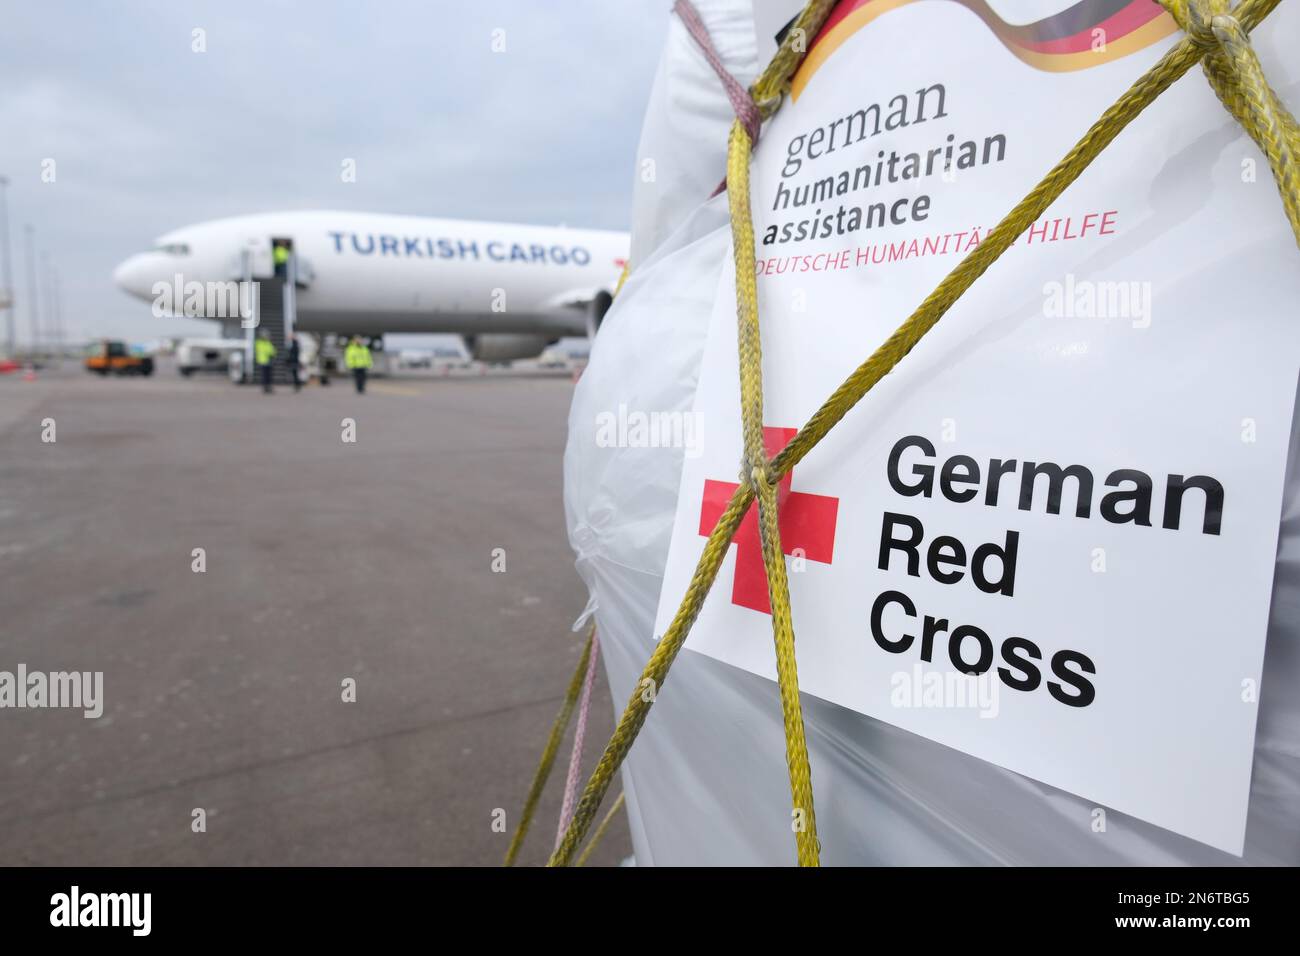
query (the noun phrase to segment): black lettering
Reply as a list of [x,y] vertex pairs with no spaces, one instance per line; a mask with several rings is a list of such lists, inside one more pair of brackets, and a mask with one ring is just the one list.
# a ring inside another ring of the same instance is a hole
[[1205,508],[1202,529],[1202,533],[1216,535],[1220,534],[1224,497],[1224,488],[1216,479],[1199,475],[1186,478],[1182,475],[1172,474],[1168,476],[1164,511],[1163,528],[1177,531],[1180,525],[1182,497],[1188,488],[1200,489],[1205,494]]
[[[1008,531],[1006,535],[1006,545],[1000,549],[996,544],[991,542],[980,546],[973,553],[970,566],[972,579],[980,590],[988,594],[1000,593],[1008,597],[1013,596],[1018,545],[1019,533],[1015,531]],[[1001,580],[993,580],[985,570],[987,559],[997,557],[1000,561],[1002,568]]]
[[[1019,691],[1034,691],[1041,683],[1041,673],[1036,665],[1031,661],[1041,661],[1041,652],[1033,642],[1021,637],[1008,637],[1001,646],[1002,659],[1011,667],[998,667],[998,676],[1008,686]],[[1012,674],[1011,666],[1024,673],[1025,677],[1017,677]]]
[[985,503],[989,506],[997,506],[1001,480],[1004,475],[1016,471],[1017,463],[1015,459],[1004,461],[1000,459],[993,459],[990,463],[989,480]]
[[944,618],[936,619],[928,614],[924,619],[920,656],[922,660],[928,663],[932,661],[933,640],[935,636],[947,632],[949,625],[948,619]]
[[[991,665],[993,656],[993,646],[990,638],[984,631],[971,625],[962,625],[952,631],[949,642],[949,657],[958,670],[968,674],[979,675],[988,670]],[[979,657],[974,664],[968,664],[961,655],[962,643],[967,636],[975,637],[980,647]]]
[[[951,536],[939,536],[932,542],[927,555],[927,566],[930,576],[941,583],[950,584],[958,582],[964,575],[964,571],[944,571],[941,566],[948,565],[964,568],[966,559],[965,548],[961,541]],[[952,554],[944,554],[945,550]]]
[[897,641],[890,641],[884,634],[881,624],[884,609],[890,604],[897,604],[901,606],[908,617],[915,618],[917,613],[914,603],[904,593],[892,590],[881,593],[874,602],[871,615],[871,628],[874,639],[881,648],[892,653],[902,653],[908,650],[914,640],[914,636],[905,634]]
[[[910,516],[889,512],[885,512],[883,517],[879,558],[879,570],[889,570],[889,550],[898,550],[906,555],[908,574],[914,577],[919,576],[919,545],[923,536],[923,527],[919,519]],[[905,541],[893,538],[893,527],[900,524],[905,526],[913,532],[911,538]]]
[[957,454],[945,462],[940,473],[940,490],[945,497],[954,502],[963,503],[974,499],[979,492],[975,487],[956,491],[952,485],[959,483],[979,485],[980,475],[978,464],[972,457]]
[[934,445],[924,437],[912,435],[900,439],[892,448],[887,464],[887,474],[890,485],[896,493],[909,497],[919,495],[928,497],[932,494],[934,470],[933,465],[913,465],[912,474],[921,479],[917,485],[904,484],[899,475],[899,463],[904,451],[912,447],[919,448],[927,458],[934,458],[936,454]]
[[[1132,491],[1121,490],[1108,493],[1101,500],[1099,510],[1101,517],[1106,521],[1117,524],[1130,522],[1142,526],[1150,526],[1150,512],[1152,497],[1152,480],[1146,473],[1137,470],[1121,469],[1113,472],[1108,476],[1105,483],[1107,487],[1118,487],[1120,482],[1129,481],[1135,483]],[[1118,505],[1125,502],[1132,502],[1132,509],[1123,512],[1119,511]]]
[[[1095,665],[1088,657],[1077,651],[1061,650],[1054,655],[1051,662],[1052,673],[1066,684],[1074,687],[1080,692],[1076,695],[1066,694],[1059,683],[1050,680],[1047,685],[1050,694],[1061,703],[1075,707],[1087,707],[1095,698],[1095,689],[1092,683],[1082,676],[1082,673],[1096,674]],[[1077,664],[1081,673],[1076,673],[1065,666],[1070,663]]]
[[1019,510],[1031,511],[1035,480],[1040,475],[1047,475],[1049,482],[1047,514],[1060,514],[1061,500],[1065,478],[1072,477],[1077,481],[1076,517],[1087,518],[1090,513],[1093,480],[1091,472],[1081,465],[1072,465],[1063,469],[1052,462],[1038,463],[1026,461],[1023,466],[1019,503]]

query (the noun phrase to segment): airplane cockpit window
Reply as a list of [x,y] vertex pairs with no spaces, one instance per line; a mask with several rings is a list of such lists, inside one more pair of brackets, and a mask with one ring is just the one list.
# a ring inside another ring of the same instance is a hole
[[166,243],[157,245],[154,251],[162,252],[171,255],[184,256],[190,254],[190,249],[187,243]]

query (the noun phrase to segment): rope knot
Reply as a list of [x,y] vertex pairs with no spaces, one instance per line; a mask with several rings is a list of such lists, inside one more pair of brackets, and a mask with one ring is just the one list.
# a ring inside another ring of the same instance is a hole
[[1222,43],[1232,40],[1244,43],[1249,42],[1247,33],[1235,16],[1226,13],[1213,15],[1210,20],[1210,27],[1216,39]]
[[1255,25],[1276,2],[1269,2],[1263,14],[1251,0],[1230,6],[1230,0],[1158,0],[1184,32],[1188,41],[1201,55],[1201,67],[1219,99],[1265,155],[1283,201],[1283,209],[1300,244],[1300,160],[1300,127],[1270,85],[1252,45],[1246,24]]
[[747,461],[742,468],[742,481],[754,492],[756,499],[766,487],[773,487],[776,483],[773,479],[769,461],[765,459],[755,463]]
[[751,100],[763,120],[770,119],[777,111],[784,102],[784,94],[780,91],[772,95],[760,98],[759,92],[754,86],[749,89]]
[[1217,47],[1225,37],[1245,37],[1245,32],[1236,17],[1230,12],[1228,0],[1156,0],[1169,13],[1191,41],[1199,47],[1207,49]]

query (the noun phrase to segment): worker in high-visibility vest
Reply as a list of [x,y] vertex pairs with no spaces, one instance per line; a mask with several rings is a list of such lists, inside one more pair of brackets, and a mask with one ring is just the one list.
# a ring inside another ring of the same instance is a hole
[[286,243],[276,241],[273,245],[272,252],[275,276],[282,279],[287,278],[287,265],[290,254],[290,250]]
[[272,376],[273,364],[277,351],[267,331],[262,329],[254,344],[254,358],[260,378],[264,392],[268,394],[272,393]]
[[353,372],[357,392],[364,394],[367,372],[373,365],[371,350],[359,337],[354,336],[346,347],[344,357],[346,367]]

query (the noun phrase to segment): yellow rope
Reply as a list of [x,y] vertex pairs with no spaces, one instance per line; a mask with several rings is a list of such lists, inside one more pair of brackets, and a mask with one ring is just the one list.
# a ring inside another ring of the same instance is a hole
[[1300,172],[1297,168],[1297,157],[1300,153],[1300,127],[1269,86],[1246,32],[1236,15],[1230,14],[1227,0],[1159,0],[1193,41],[1209,49],[1201,65],[1212,87],[1224,105],[1258,145],[1267,158],[1298,244],[1300,240]]
[[572,677],[560,711],[554,721],[538,767],[536,771],[522,811],[519,825],[514,834],[504,859],[504,865],[508,867],[513,865],[531,824],[539,798],[550,773],[584,681],[593,644],[595,622],[593,617],[582,654]]
[[795,70],[806,54],[813,40],[838,0],[810,0],[791,29],[783,39],[775,55],[751,89],[753,99],[765,117],[770,117],[781,105],[785,93],[789,91]]
[[[701,607],[734,534],[753,499],[753,487],[744,480],[706,542],[702,556],[673,621],[653,653],[611,739],[576,806],[573,819],[547,865],[566,866],[588,830],[615,773],[645,721],[662,683]],[[792,73],[836,0],[813,0],[804,9],[770,63],[751,90],[757,104],[766,113],[773,111],[788,87]],[[807,809],[811,816],[810,798]]]
[[624,805],[626,792],[622,792],[601,821],[591,839],[577,860],[575,866],[582,867],[595,848],[601,841],[610,824],[620,808]]
[[739,119],[733,124],[729,145],[727,179],[736,276],[741,400],[745,463],[740,483],[749,482],[757,498],[760,539],[768,588],[786,744],[786,755],[794,813],[798,864],[802,866],[820,865],[809,763],[799,695],[793,631],[785,563],[779,532],[777,486],[771,478],[771,470],[763,439],[763,410],[761,338],[758,316],[754,242],[749,187],[750,135]]
[[[1295,121],[1269,89],[1246,37],[1281,0],[1244,0],[1228,15],[1221,0],[1168,0],[1169,8],[1189,32],[1100,117],[1078,142],[863,364],[836,389],[783,451],[769,463],[752,455],[755,410],[761,416],[761,394],[753,396],[754,371],[742,372],[742,411],[745,416],[747,459],[757,471],[742,481],[709,537],[673,621],[657,645],[601,759],[590,778],[568,829],[549,865],[566,865],[587,831],[615,774],[640,730],[671,666],[700,610],[732,538],[759,489],[761,518],[768,493],[886,373],[890,371],[989,267],[1041,215],[1134,118],[1197,62],[1205,60],[1206,75],[1231,113],[1240,120],[1268,158],[1298,241]],[[793,31],[752,91],[761,108],[769,114],[786,88],[800,53],[790,50],[792,36],[813,37],[831,6],[830,0],[813,0],[805,9]],[[775,535],[765,531],[764,558],[768,573],[778,655],[782,654],[783,630],[793,643],[788,621],[778,624],[776,596],[785,594],[784,562],[769,561],[769,545],[779,545]],[[741,343],[757,333],[757,298],[738,302]],[[733,236],[747,235],[752,260],[752,230],[747,201],[742,210],[732,197]],[[802,730],[795,740],[782,684],[792,788],[796,787],[794,752],[802,748]],[[740,242],[736,242],[738,301],[754,294],[753,270],[740,270]],[[760,356],[757,340],[748,342],[741,362],[752,363]],[[729,165],[729,189],[732,160],[748,136],[739,141],[733,126]],[[815,845],[815,831],[809,831],[809,839],[799,841],[800,863],[806,862],[805,845]],[[765,506],[774,522],[775,506]],[[794,793],[796,808],[802,798]]]

